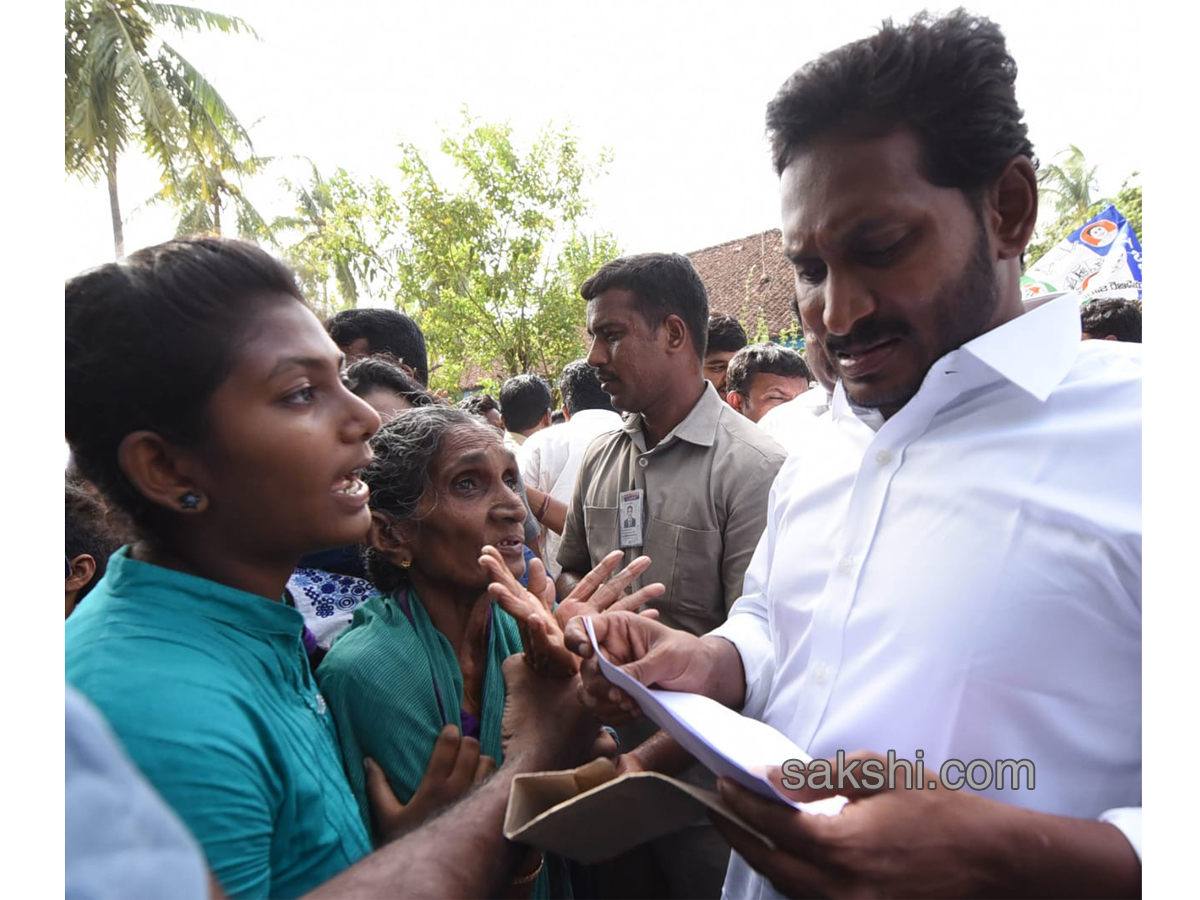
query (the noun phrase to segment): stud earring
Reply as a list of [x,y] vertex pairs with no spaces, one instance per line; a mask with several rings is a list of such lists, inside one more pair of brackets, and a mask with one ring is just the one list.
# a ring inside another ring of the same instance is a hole
[[181,508],[185,510],[195,510],[199,508],[202,499],[201,496],[189,490],[181,496],[178,501]]
[[412,560],[405,560],[400,563],[401,568],[406,569],[410,568],[412,564]]

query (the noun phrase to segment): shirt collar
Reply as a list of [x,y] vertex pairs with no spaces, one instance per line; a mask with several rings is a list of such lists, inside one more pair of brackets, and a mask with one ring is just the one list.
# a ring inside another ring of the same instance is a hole
[[286,604],[186,573],[130,558],[127,544],[110,557],[106,571],[107,592],[115,601],[137,603],[148,617],[196,617],[229,625],[240,631],[299,639],[304,626],[303,615]]
[[1067,375],[1077,356],[1081,339],[1079,296],[1073,293],[1063,293],[963,345],[962,350],[986,365],[998,374],[1043,403]]
[[[973,358],[1001,377],[1043,403],[1067,375],[1077,356],[1080,343],[1079,295],[1064,291],[1011,320],[967,342],[931,366],[931,371],[953,354],[963,353]],[[883,424],[882,416],[878,411],[856,407],[849,400],[839,379],[831,403],[834,419],[853,414],[876,431]]]
[[[703,447],[710,447],[714,444],[718,422],[723,409],[726,405],[710,382],[705,381],[705,390],[686,417],[660,441],[659,446],[666,444],[675,437]],[[643,440],[643,416],[639,413],[628,413],[622,416],[622,430]]]

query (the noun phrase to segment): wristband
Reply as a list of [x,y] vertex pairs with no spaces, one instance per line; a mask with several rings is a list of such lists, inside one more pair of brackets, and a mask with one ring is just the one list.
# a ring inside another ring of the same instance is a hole
[[542,871],[545,863],[545,854],[543,853],[540,858],[537,867],[529,874],[512,879],[510,883],[513,887],[528,885],[535,881]]

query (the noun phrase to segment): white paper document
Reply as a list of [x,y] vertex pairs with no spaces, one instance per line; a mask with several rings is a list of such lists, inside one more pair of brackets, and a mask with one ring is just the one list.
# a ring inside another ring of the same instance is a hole
[[846,802],[845,797],[836,797],[809,803],[798,803],[778,791],[765,776],[769,770],[793,759],[809,762],[811,757],[786,736],[766,723],[742,715],[705,696],[693,693],[647,688],[607,660],[596,641],[591,619],[587,617],[585,626],[603,674],[612,683],[626,692],[639,706],[645,715],[666,731],[700,762],[717,775],[729,778],[764,797],[781,801],[806,812],[828,815],[836,814]]

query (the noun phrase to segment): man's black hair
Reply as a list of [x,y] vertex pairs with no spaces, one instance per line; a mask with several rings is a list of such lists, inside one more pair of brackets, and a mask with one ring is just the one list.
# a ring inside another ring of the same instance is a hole
[[559,385],[566,411],[573,417],[580,410],[592,409],[613,410],[610,396],[603,391],[596,369],[588,364],[586,359],[578,359],[566,365],[561,374]]
[[788,378],[802,378],[807,382],[813,378],[802,356],[794,350],[772,342],[765,342],[745,346],[730,359],[726,373],[727,391],[745,394],[754,376],[765,373]]
[[828,133],[839,132],[865,136],[881,136],[900,126],[910,128],[919,140],[924,178],[936,186],[963,190],[976,204],[1012,158],[1023,154],[1037,165],[1014,89],[1017,68],[998,25],[959,8],[941,18],[919,12],[908,24],[897,26],[888,18],[875,35],[842,46],[805,65],[786,81],[767,108],[767,130],[776,172],[781,175],[794,154]]
[[496,400],[489,394],[473,394],[462,399],[456,404],[456,408],[484,418],[488,412],[494,410],[500,413],[500,407]]
[[552,393],[549,385],[543,377],[527,373],[511,377],[505,381],[501,387],[499,399],[501,414],[504,419],[506,429],[511,432],[524,432],[537,426],[552,405]]
[[82,554],[89,554],[95,562],[95,570],[91,579],[76,593],[76,604],[84,598],[105,574],[108,557],[122,545],[121,536],[113,530],[109,523],[104,505],[84,487],[68,479],[65,484],[65,555],[69,561]]
[[371,308],[356,308],[339,311],[325,323],[326,329],[336,344],[343,348],[361,338],[366,340],[371,354],[388,353],[413,369],[418,381],[427,388],[429,375],[426,343],[421,329],[411,317],[395,309]]
[[376,389],[383,389],[403,398],[416,407],[436,405],[437,401],[412,377],[398,365],[398,360],[389,354],[383,353],[370,356],[356,361],[347,367],[344,376],[348,388],[357,396],[361,397]]
[[708,335],[706,353],[717,352],[736,352],[749,344],[747,335],[743,327],[737,319],[730,315],[724,314],[711,315],[708,321]]
[[1142,314],[1140,306],[1134,301],[1119,299],[1095,299],[1085,304],[1081,310],[1081,330],[1096,338],[1102,339],[1112,334],[1119,341],[1142,343]]
[[679,254],[647,253],[616,258],[605,264],[580,286],[581,297],[590,301],[600,294],[612,289],[624,289],[634,294],[638,311],[651,328],[656,330],[669,314],[677,315],[688,328],[699,359],[703,361],[707,339],[708,299],[702,279],[689,259]]

